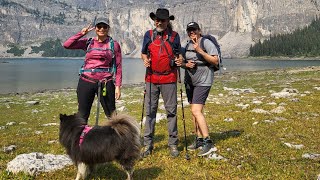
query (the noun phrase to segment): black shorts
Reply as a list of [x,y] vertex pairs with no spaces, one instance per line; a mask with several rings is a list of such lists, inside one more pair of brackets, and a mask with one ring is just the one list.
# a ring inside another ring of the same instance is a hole
[[210,91],[211,87],[212,86],[195,86],[188,84],[186,84],[186,92],[189,104],[202,104],[204,105],[206,101]]

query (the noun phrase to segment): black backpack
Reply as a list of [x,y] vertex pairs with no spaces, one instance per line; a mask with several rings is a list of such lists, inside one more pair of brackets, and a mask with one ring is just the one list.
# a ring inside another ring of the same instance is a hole
[[205,39],[209,39],[215,46],[218,52],[219,60],[218,59],[218,64],[216,65],[212,65],[214,70],[214,71],[218,71],[222,65],[221,51],[220,46],[217,41],[215,37],[209,34],[205,35],[202,35],[202,38],[200,42],[200,47],[206,52],[205,48],[204,47],[204,41]]
[[[211,41],[215,46],[218,52],[219,60],[217,65],[214,65],[210,64],[209,66],[213,68],[215,70],[213,71],[218,71],[222,65],[221,51],[220,46],[217,41],[215,37],[209,34],[205,35],[201,35],[202,37],[202,38],[200,42],[200,46],[203,50],[203,51],[207,52],[204,47],[204,40],[207,39]],[[189,44],[188,42],[185,48],[186,51],[187,49]]]

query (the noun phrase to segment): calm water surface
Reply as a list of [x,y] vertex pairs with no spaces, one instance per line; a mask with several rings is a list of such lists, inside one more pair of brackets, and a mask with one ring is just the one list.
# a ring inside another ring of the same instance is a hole
[[[78,81],[78,71],[83,63],[83,59],[72,59],[56,58],[52,59],[42,58],[28,58],[18,59],[11,58],[7,59],[0,59],[0,94],[14,93],[29,92],[33,92],[50,89],[75,88]],[[320,60],[262,60],[230,59],[224,59],[223,61],[225,72],[240,71],[250,71],[282,68],[312,66],[320,66]],[[135,84],[144,82],[145,69],[141,60],[139,59],[123,59],[123,84]]]

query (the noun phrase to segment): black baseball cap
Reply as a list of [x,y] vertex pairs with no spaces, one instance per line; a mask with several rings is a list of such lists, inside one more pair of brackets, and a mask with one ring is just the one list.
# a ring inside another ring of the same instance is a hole
[[195,30],[200,29],[200,25],[199,27],[198,23],[194,22],[191,22],[187,24],[187,29],[186,27],[187,32],[189,30]]

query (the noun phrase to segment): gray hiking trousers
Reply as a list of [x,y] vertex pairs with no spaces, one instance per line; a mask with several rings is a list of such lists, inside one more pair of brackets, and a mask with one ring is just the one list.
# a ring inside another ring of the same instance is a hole
[[[151,83],[151,92],[150,89],[150,83],[146,82],[146,94],[145,99],[146,117],[144,135],[144,146],[149,146],[153,147],[156,119],[156,117],[158,106],[160,92],[164,101],[164,104],[166,111],[168,123],[167,125],[169,138],[168,141],[168,145],[177,145],[178,143],[177,117],[176,115],[177,111],[177,83],[163,84],[155,84]],[[151,96],[151,108],[150,107],[150,94]]]

